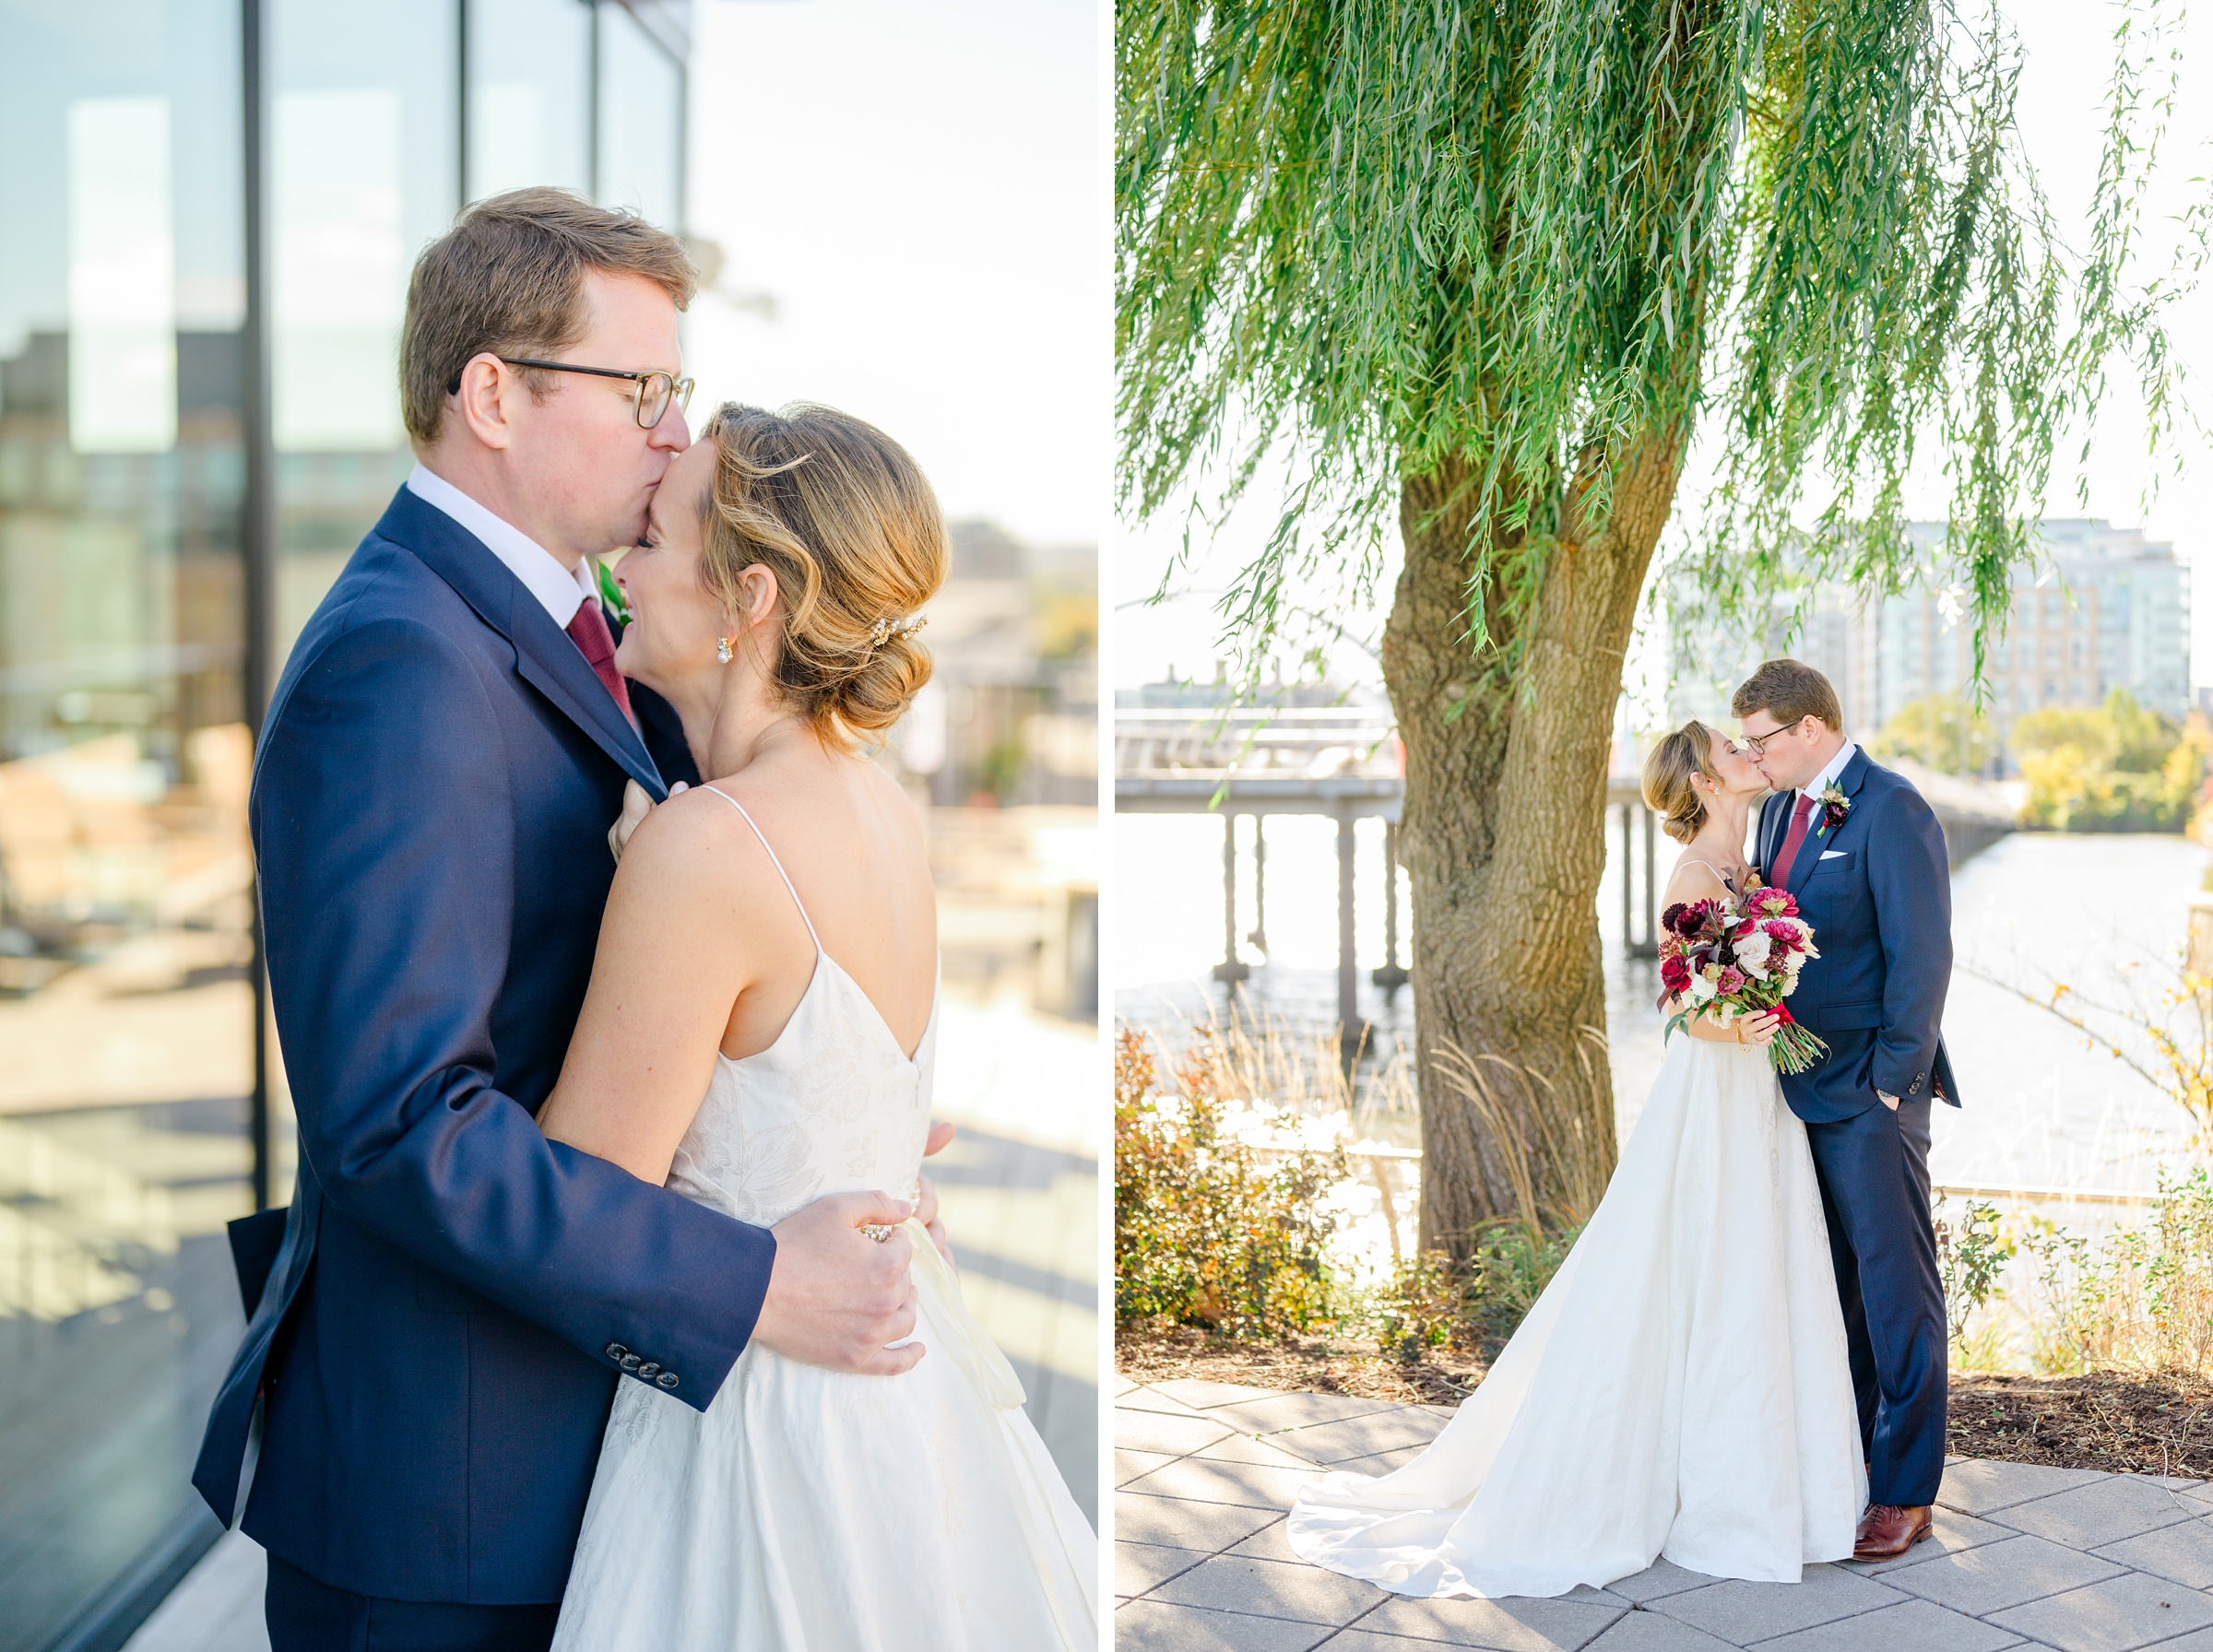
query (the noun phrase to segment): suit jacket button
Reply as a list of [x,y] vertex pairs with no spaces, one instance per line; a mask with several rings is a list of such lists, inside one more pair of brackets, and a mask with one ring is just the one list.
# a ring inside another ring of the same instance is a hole
[[624,1346],[619,1343],[609,1342],[605,1351],[606,1357],[619,1363],[625,1359],[629,1351]]
[[626,1353],[621,1363],[623,1369],[627,1372],[634,1372],[639,1368],[641,1362],[640,1356],[634,1353]]
[[674,1390],[678,1386],[679,1380],[677,1375],[671,1371],[662,1371],[656,1379],[658,1385],[666,1389]]
[[657,1363],[648,1362],[639,1367],[636,1374],[639,1378],[645,1380],[651,1380],[658,1375],[661,1369]]

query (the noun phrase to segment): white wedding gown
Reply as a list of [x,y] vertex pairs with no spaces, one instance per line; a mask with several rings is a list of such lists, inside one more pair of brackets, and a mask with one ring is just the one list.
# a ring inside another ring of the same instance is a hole
[[1307,1561],[1412,1596],[1556,1596],[1581,1585],[1603,1586],[1664,1559],[1708,1576],[1797,1583],[1803,1564],[1849,1557],[1866,1491],[1846,1341],[1817,1185],[1803,1124],[1788,1111],[1765,1052],[1679,1036],[1673,1044],[1604,1198],[1564,1264],[1476,1390],[1422,1456],[1379,1479],[1338,1470],[1302,1489],[1287,1520],[1289,1544]]
[[[554,1639],[556,1652],[1031,1652],[1096,1647],[1095,1538],[1023,1410],[1020,1382],[961,1302],[958,1284],[917,1224],[909,1221],[924,1359],[897,1377],[832,1373],[749,1344],[704,1414],[638,1381],[621,1382],[614,1401]],[[669,1186],[746,1222],[769,1226],[825,1193],[874,1188],[913,1197],[929,1121],[937,1010],[910,1060],[866,995],[818,943],[813,979],[772,1047],[739,1061],[722,1057],[669,1173]]]

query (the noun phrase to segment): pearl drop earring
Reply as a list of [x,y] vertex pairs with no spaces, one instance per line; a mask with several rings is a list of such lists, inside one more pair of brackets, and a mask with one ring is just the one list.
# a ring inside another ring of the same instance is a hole
[[718,636],[716,643],[716,657],[718,662],[727,665],[733,660],[731,639],[727,636]]

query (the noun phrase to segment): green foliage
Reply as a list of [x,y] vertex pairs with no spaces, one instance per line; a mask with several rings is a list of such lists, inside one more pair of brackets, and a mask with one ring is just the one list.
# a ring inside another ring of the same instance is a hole
[[2065,1375],[2096,1370],[2183,1371],[2213,1375],[2213,1179],[2202,1163],[2177,1183],[2162,1173],[2158,1206],[2148,1226],[2124,1230],[2101,1242],[2044,1227],[2026,1243],[2037,1261],[2046,1313],[2038,1317],[2034,1358],[2040,1373]]
[[1563,1264],[1581,1229],[1533,1235],[1520,1221],[1504,1220],[1485,1225],[1474,1237],[1464,1264],[1444,1250],[1426,1251],[1401,1264],[1391,1280],[1373,1292],[1368,1310],[1384,1350],[1412,1358],[1427,1347],[1494,1351],[1509,1339]]
[[[2089,426],[2110,361],[2132,355],[2159,432],[2166,427],[2169,370],[2159,320],[2182,276],[2128,288],[2140,181],[2153,164],[2173,84],[2149,92],[2161,37],[2123,14],[2091,232],[2079,260],[2062,246],[2019,146],[2014,104],[2018,53],[1997,18],[1981,30],[1933,0],[1665,0],[1658,6],[1474,0],[1122,0],[1117,9],[1117,331],[1125,503],[1142,515],[1178,500],[1201,471],[1227,474],[1230,504],[1272,453],[1291,455],[1295,479],[1272,539],[1222,601],[1226,627],[1254,663],[1289,618],[1285,577],[1352,561],[1355,582],[1372,578],[1403,478],[1465,466],[1469,480],[1432,522],[1467,536],[1467,631],[1476,643],[1510,638],[1555,559],[1604,528],[1617,472],[1655,454],[1675,468],[1701,419],[1720,438],[1721,482],[1709,527],[1685,565],[1723,615],[1767,623],[1773,591],[1834,578],[1889,589],[1913,571],[1902,511],[1918,441],[1935,436],[1954,485],[1946,560],[1961,569],[1981,654],[2002,628],[2062,425]],[[1793,550],[1790,521],[1809,472],[1837,485],[1811,536]]]
[[1935,694],[1906,703],[1870,743],[1871,754],[1880,758],[1908,758],[1945,773],[1973,775],[1985,773],[1998,749],[1997,738],[1986,717],[1955,694]]
[[2049,708],[2021,716],[2013,726],[2012,744],[2030,793],[2022,817],[2025,824],[2077,832],[2179,831],[2187,824],[2206,775],[2205,752],[2165,716],[2138,703],[2126,690],[2115,688],[2101,708]]
[[1156,1092],[1154,1061],[1142,1036],[1125,1030],[1118,1044],[1116,1068],[1115,1242],[1117,1322],[1149,1320],[1203,1326],[1240,1337],[1272,1337],[1302,1330],[1333,1316],[1338,1293],[1324,1257],[1336,1221],[1323,1209],[1329,1192],[1350,1178],[1344,1153],[1286,1154],[1271,1169],[1262,1152],[1228,1128],[1235,1096],[1218,1038],[1201,1028],[1169,1096]]
[[[2018,1253],[2018,1245],[2005,1230],[1995,1207],[1986,1202],[1970,1200],[1958,1223],[1940,1218],[1935,1224],[1940,1274],[1951,1340],[1962,1364],[1996,1365],[1990,1350],[1974,1350],[1969,1329],[1970,1316],[2003,1294],[1996,1282],[2006,1264]],[[1985,1357],[1971,1357],[1980,1351]]]

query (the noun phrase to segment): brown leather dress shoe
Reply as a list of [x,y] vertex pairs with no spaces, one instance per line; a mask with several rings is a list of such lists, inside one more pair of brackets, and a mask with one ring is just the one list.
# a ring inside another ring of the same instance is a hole
[[1864,1514],[1857,1529],[1853,1559],[1861,1561],[1887,1560],[1902,1554],[1915,1543],[1929,1535],[1933,1526],[1933,1511],[1929,1506],[1909,1507],[1873,1505]]

